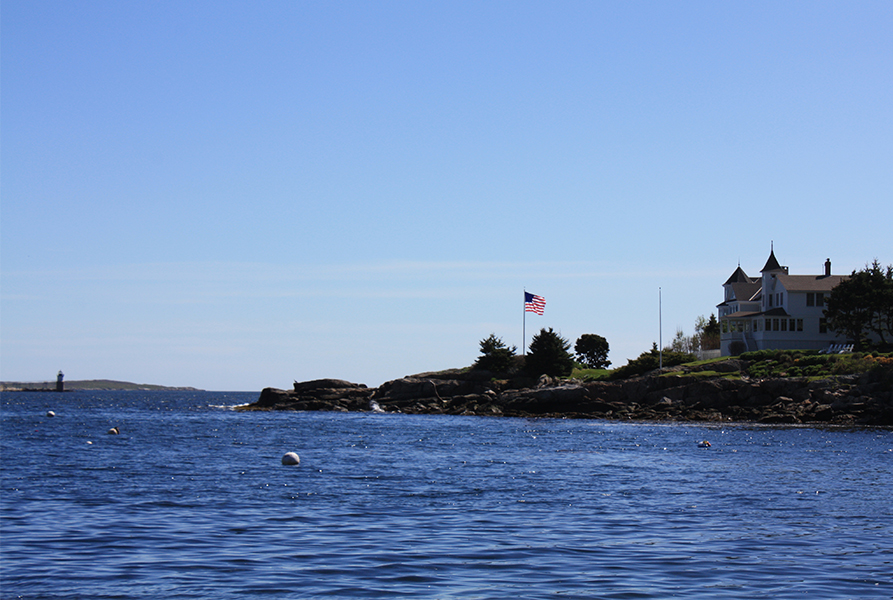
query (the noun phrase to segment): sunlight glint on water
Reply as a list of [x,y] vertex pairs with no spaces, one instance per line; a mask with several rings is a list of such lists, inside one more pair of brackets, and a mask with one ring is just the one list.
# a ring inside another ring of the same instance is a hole
[[[253,402],[257,394],[147,392],[4,393],[2,399],[2,598],[202,598],[206,597],[451,598],[669,598],[890,598],[893,594],[893,433],[886,430],[833,430],[737,426],[728,428],[591,421],[324,413],[241,413],[219,407]],[[282,466],[279,458],[289,450],[302,456],[299,467]],[[112,425],[120,426],[121,436],[105,435]],[[712,448],[696,448],[700,439],[710,439]]]

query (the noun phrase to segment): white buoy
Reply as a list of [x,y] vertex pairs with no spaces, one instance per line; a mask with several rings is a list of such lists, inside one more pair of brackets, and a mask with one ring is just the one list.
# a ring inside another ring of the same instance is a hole
[[46,414],[47,417],[53,417],[57,416],[55,414],[52,410],[48,410]]
[[107,433],[110,435],[118,435],[120,432],[117,426],[114,427],[110,429],[109,429]]
[[294,452],[288,452],[283,456],[281,461],[283,465],[300,465],[300,459],[298,455]]

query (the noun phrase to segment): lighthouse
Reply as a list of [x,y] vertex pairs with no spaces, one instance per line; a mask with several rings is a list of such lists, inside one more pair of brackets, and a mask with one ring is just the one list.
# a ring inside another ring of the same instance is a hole
[[56,392],[62,392],[64,391],[63,384],[63,379],[64,375],[61,369],[58,373],[56,383]]

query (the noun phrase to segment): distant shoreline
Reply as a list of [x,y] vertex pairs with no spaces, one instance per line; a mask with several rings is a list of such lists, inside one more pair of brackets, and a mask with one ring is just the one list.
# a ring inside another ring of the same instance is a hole
[[[101,379],[99,380],[74,380],[64,382],[63,392],[78,391],[100,391],[104,390],[115,391],[205,391],[198,388],[190,387],[166,386],[151,384],[140,384],[123,381]],[[56,393],[56,381],[49,382],[0,382],[0,391],[7,392],[51,392]]]

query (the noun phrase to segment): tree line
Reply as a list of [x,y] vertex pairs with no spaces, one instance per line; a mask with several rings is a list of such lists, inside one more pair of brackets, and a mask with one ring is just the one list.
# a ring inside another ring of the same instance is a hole
[[[597,334],[583,334],[577,339],[572,352],[570,342],[551,328],[543,328],[533,336],[527,354],[522,358],[517,356],[517,347],[506,345],[502,339],[493,334],[480,341],[480,355],[474,364],[474,368],[499,373],[521,372],[532,377],[543,375],[558,377],[568,377],[575,367],[594,369],[606,369],[612,364],[608,357],[610,348],[607,339]],[[719,348],[719,323],[711,313],[709,319],[701,316],[696,320],[694,336],[685,336],[681,329],[671,344],[659,352],[656,342],[650,351],[644,352],[636,359],[630,360],[628,365],[615,370],[628,376],[628,372],[644,372],[658,367],[659,357],[663,353],[665,366],[696,360],[695,352],[702,349]]]
[[575,348],[579,364],[570,352],[570,342],[551,328],[544,328],[532,337],[528,353],[523,357],[522,366],[518,367],[517,347],[506,345],[502,339],[492,334],[480,342],[481,355],[474,364],[474,368],[490,371],[494,373],[509,373],[520,370],[532,377],[543,375],[562,377],[569,376],[577,364],[593,368],[605,368],[611,364],[607,359],[609,348],[608,342],[604,337],[594,334],[585,334],[578,339]]

